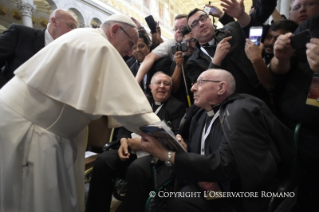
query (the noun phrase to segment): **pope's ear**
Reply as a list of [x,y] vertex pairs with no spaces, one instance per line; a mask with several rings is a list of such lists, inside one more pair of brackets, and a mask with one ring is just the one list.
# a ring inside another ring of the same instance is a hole
[[121,27],[117,24],[113,24],[115,25],[112,25],[111,30],[111,36],[114,37],[117,33],[120,28]]

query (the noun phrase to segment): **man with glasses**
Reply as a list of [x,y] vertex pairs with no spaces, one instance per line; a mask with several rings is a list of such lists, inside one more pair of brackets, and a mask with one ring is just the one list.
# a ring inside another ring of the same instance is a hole
[[[69,212],[84,211],[84,155],[87,138],[86,131],[88,124],[92,121],[100,118],[107,119],[109,128],[121,125],[132,132],[139,133],[139,127],[160,121],[151,108],[145,96],[121,56],[132,54],[132,49],[138,39],[137,25],[127,16],[122,14],[115,14],[108,17],[100,28],[85,28],[74,30],[55,40],[23,64],[15,71],[15,75],[0,91],[0,193],[5,195],[0,195],[0,211],[40,211]],[[64,20],[54,19],[52,25],[67,27],[65,18],[59,17]]]
[[319,14],[319,1],[317,0],[293,0],[291,3],[291,7],[289,19],[294,21],[299,25],[304,21],[313,16]]
[[[125,200],[122,204],[120,211],[143,211],[147,197],[149,192],[149,188],[142,189],[135,181],[137,179],[131,177],[130,172],[139,173],[140,169],[144,169],[148,176],[144,182],[144,186],[152,186],[150,166],[151,160],[151,156],[139,157],[141,150],[141,138],[132,138],[131,132],[122,127],[119,130],[117,138],[120,146],[118,150],[110,150],[100,154],[94,164],[87,203],[86,210],[88,212],[110,211],[110,207],[115,178],[119,177],[123,179],[127,176],[127,190]],[[178,100],[171,96],[172,85],[172,81],[170,77],[162,72],[157,72],[152,76],[150,87],[153,96],[148,98],[150,104],[153,110],[161,120],[168,122],[172,130],[175,134],[178,132],[179,124],[186,110],[185,106]],[[134,195],[137,190],[138,195]]]
[[[245,13],[241,14],[236,14],[230,10],[226,12],[238,19],[238,22],[232,22],[224,26],[224,28],[216,30],[213,25],[208,15],[203,10],[195,9],[188,14],[188,26],[190,29],[194,38],[198,41],[195,52],[188,61],[186,66],[187,74],[193,83],[201,73],[209,67],[212,68],[219,68],[224,69],[232,73],[236,80],[236,92],[243,93],[247,93],[261,98],[265,98],[265,92],[258,80],[257,76],[251,63],[247,57],[244,50],[245,44],[245,32],[241,27],[247,27],[251,21],[255,21]],[[269,10],[269,14],[271,14],[272,10]]]
[[46,29],[35,29],[27,27],[22,25],[14,24],[11,25],[8,30],[3,33],[0,38],[0,71],[2,67],[2,70],[0,76],[0,88],[6,83],[14,76],[13,72],[22,64],[30,58],[40,50],[47,45],[57,38],[73,29],[77,28],[77,23],[75,19],[72,14],[67,11],[60,9],[55,9],[51,14],[49,19],[49,23]]
[[[172,165],[177,182],[181,182],[180,195],[171,196],[165,211],[171,212],[180,211],[186,212],[191,211],[209,212],[214,211],[267,211],[269,199],[262,196],[261,191],[275,192],[275,180],[291,168],[294,152],[293,133],[276,119],[264,102],[257,98],[246,94],[235,94],[236,85],[234,78],[228,71],[217,69],[203,71],[191,89],[194,94],[194,104],[201,109],[193,116],[189,132],[189,140],[185,141],[188,147],[188,152],[172,152],[164,148],[157,139],[146,134],[142,134],[142,148],[162,161],[169,161]],[[227,192],[240,196],[233,197],[227,196]],[[218,191],[226,192],[218,197]],[[242,194],[251,194],[251,198]],[[187,196],[187,192],[193,194]]]
[[164,57],[165,57],[169,56],[172,61],[174,60],[174,55],[173,55],[171,47],[177,42],[181,42],[182,40],[182,30],[186,25],[187,27],[187,16],[183,14],[180,14],[175,17],[174,27],[173,32],[174,30],[174,39],[169,39],[162,43],[158,46],[150,53],[146,56],[143,62],[140,67],[136,77],[137,82],[139,83],[143,80],[145,80],[144,77],[148,72],[156,61]]

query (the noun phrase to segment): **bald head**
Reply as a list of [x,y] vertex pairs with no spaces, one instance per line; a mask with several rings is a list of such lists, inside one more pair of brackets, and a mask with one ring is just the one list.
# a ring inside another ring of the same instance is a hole
[[235,92],[236,87],[236,83],[234,78],[232,74],[229,72],[225,70],[219,69],[209,69],[208,71],[207,69],[208,76],[219,79],[221,81],[225,81],[227,85],[226,93],[227,97]]
[[226,98],[235,92],[235,88],[236,86],[234,78],[230,73],[224,70],[218,69],[210,69],[200,74],[198,78],[196,83],[192,86],[191,90],[194,94],[194,104],[197,106],[209,111],[212,109],[212,106],[220,105]]
[[65,10],[59,9],[55,9],[51,14],[49,20],[48,30],[53,39],[56,39],[66,33],[76,28],[77,28],[77,24],[76,20],[71,13]]

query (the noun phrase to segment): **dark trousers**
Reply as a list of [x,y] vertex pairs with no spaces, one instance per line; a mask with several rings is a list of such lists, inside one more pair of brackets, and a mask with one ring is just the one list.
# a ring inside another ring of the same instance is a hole
[[100,154],[94,163],[93,170],[88,197],[86,208],[86,212],[97,212],[101,211],[106,212],[110,211],[110,206],[112,197],[112,193],[114,185],[114,179],[118,177],[125,179],[126,171],[129,166],[136,158],[132,153],[129,159],[125,161],[120,161],[117,150],[109,150]]
[[319,134],[314,134],[300,132],[299,144],[298,153],[300,166],[301,166],[305,173],[298,186],[297,196],[297,200],[296,204],[292,210],[294,212],[304,211],[311,212],[315,212],[319,211],[319,150]]

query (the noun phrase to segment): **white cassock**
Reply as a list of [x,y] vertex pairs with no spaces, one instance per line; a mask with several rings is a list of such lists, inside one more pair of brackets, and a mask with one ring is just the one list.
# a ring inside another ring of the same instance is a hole
[[16,70],[16,76],[0,90],[0,212],[67,212],[84,211],[84,154],[86,143],[86,133],[82,132],[91,120],[99,118],[103,115],[113,118],[131,131],[138,132],[138,127],[159,121],[158,117],[154,114],[145,96],[118,52],[109,42],[102,29],[76,29],[62,36],[43,49]]

